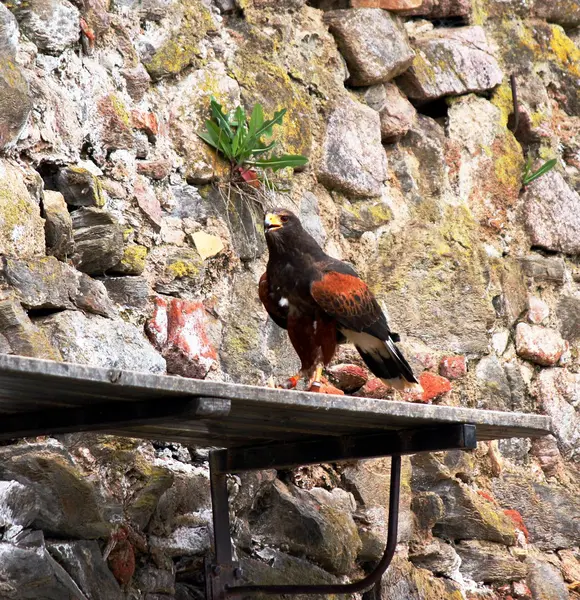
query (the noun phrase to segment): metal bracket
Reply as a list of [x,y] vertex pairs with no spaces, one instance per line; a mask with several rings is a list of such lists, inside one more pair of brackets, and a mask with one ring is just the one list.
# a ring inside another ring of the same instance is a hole
[[[332,438],[328,436],[304,442],[258,446],[252,448],[211,451],[210,456],[210,479],[214,528],[215,560],[206,566],[206,600],[223,600],[244,595],[264,594],[268,595],[351,594],[367,590],[378,582],[390,564],[395,553],[397,543],[401,468],[401,455],[422,452],[455,449],[472,449],[476,447],[475,426],[466,424],[441,424],[442,427],[355,435]],[[226,473],[257,469],[306,464],[325,461],[334,461],[392,455],[387,542],[383,556],[373,571],[361,580],[347,584],[301,585],[235,585],[233,581],[240,576],[238,564],[233,562],[232,553]]]

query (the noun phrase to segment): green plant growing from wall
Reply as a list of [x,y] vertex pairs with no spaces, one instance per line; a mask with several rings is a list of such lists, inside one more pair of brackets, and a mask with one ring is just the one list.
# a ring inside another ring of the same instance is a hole
[[546,162],[539,168],[535,171],[531,173],[532,160],[530,156],[526,162],[522,178],[522,183],[524,187],[529,184],[554,168],[557,163],[557,159],[552,159]]
[[229,113],[224,112],[222,106],[212,97],[210,101],[211,118],[205,121],[206,131],[198,133],[200,138],[215,149],[230,162],[232,177],[238,176],[252,187],[257,188],[263,183],[269,185],[270,181],[264,173],[268,168],[275,172],[285,168],[294,168],[306,165],[308,161],[305,156],[288,154],[278,155],[272,153],[277,144],[275,140],[267,142],[262,138],[270,138],[273,134],[273,126],[282,124],[286,109],[276,112],[273,118],[266,121],[261,103],[255,103],[249,119],[243,106],[239,106]]

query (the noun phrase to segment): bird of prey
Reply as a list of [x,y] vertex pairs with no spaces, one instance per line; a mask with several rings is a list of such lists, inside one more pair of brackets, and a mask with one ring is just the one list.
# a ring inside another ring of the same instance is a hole
[[329,365],[339,343],[349,342],[354,344],[370,371],[393,388],[403,390],[418,388],[418,382],[405,358],[395,344],[400,337],[390,331],[386,318],[370,289],[349,265],[326,254],[312,236],[305,231],[296,215],[285,209],[274,209],[265,216],[265,235],[269,253],[267,268],[259,283],[259,297],[270,316],[277,325],[287,330],[291,342],[301,362],[301,371],[289,379],[285,387],[295,387],[302,376],[310,379],[310,391],[319,391],[323,365]]

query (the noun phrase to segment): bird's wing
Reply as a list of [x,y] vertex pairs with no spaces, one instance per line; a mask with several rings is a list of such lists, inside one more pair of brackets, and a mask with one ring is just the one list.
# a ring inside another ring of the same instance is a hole
[[341,326],[352,331],[368,333],[380,339],[385,340],[392,336],[385,317],[373,294],[365,283],[348,266],[346,273],[333,270],[327,270],[323,271],[319,280],[314,281],[311,285],[311,294],[316,303],[321,307],[323,311],[333,317]]
[[264,272],[259,281],[259,297],[269,315],[278,326],[287,330],[288,306],[280,306],[279,302],[280,298],[276,299],[270,292],[267,277],[267,272]]

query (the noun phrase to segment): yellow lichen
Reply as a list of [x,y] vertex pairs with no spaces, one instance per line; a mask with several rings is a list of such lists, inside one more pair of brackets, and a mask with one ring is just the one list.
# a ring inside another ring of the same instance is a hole
[[131,120],[130,115],[123,101],[115,94],[110,94],[109,99],[112,107],[115,112],[123,125],[130,129],[131,127]]
[[141,245],[135,244],[125,246],[123,256],[120,262],[120,265],[123,272],[138,275],[142,273],[145,267],[145,263],[148,252],[147,248]]

